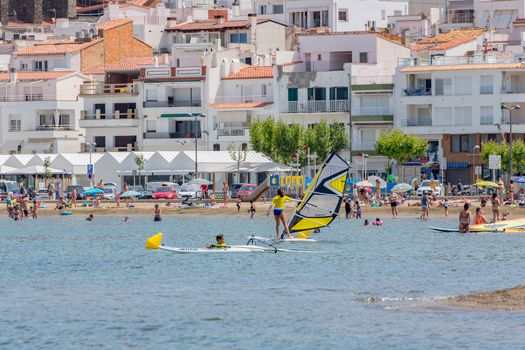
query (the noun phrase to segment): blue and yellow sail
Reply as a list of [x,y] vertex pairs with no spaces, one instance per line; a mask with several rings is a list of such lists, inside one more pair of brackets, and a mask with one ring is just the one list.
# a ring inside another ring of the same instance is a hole
[[313,230],[322,228],[330,225],[337,216],[342,203],[349,167],[348,163],[334,152],[331,152],[315,176],[302,199],[289,223],[289,228],[291,233],[297,233],[299,238],[307,238]]

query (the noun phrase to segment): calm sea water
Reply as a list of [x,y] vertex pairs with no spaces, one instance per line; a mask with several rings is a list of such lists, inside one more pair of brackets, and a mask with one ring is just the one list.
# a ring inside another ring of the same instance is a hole
[[388,348],[407,349],[438,348],[522,348],[525,343],[525,313],[469,311],[433,306],[432,300],[454,294],[508,287],[523,283],[525,256],[525,235],[487,235],[465,236],[429,231],[426,225],[455,226],[453,221],[387,220],[383,227],[364,227],[353,221],[338,220],[318,238],[323,242],[308,247],[321,251],[316,253],[193,255],[180,255],[159,251],[148,251],[144,248],[145,238],[158,231],[163,231],[166,245],[194,247],[210,243],[217,232],[225,233],[228,243],[245,243],[247,234],[269,235],[273,228],[273,220],[262,216],[251,221],[244,216],[220,217],[200,217],[177,215],[154,224],[151,217],[133,217],[129,223],[122,223],[119,217],[97,217],[90,223],[78,216],[29,220],[16,223],[0,217],[0,349],[278,349],[350,349]]

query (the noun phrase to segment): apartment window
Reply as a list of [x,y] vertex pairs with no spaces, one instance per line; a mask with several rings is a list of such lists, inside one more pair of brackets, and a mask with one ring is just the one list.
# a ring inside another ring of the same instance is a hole
[[376,141],[376,130],[372,129],[363,129],[365,130],[361,130],[361,145],[362,149],[373,149],[373,147]]
[[331,87],[330,90],[330,100],[348,100],[348,88],[346,87]]
[[452,79],[435,79],[435,93],[437,96],[450,95],[452,94]]
[[470,77],[456,77],[454,80],[454,89],[455,95],[471,95],[472,93],[472,78]]
[[261,95],[265,97],[267,94],[267,88],[266,84],[262,84],[261,87]]
[[381,11],[381,19],[384,20],[386,19],[386,11],[387,10],[383,9]]
[[241,150],[242,150],[244,151],[248,149],[248,147],[247,143],[242,143],[241,146]]
[[230,42],[233,43],[247,43],[247,33],[234,33],[230,34]]
[[157,101],[157,90],[155,89],[150,89],[146,90],[146,101]]
[[493,76],[481,76],[480,79],[480,94],[493,94]]
[[59,125],[62,126],[70,126],[70,119],[71,121],[70,115],[64,114],[60,114],[59,117]]
[[38,71],[47,71],[48,69],[48,62],[46,61],[34,61],[33,64],[33,70]]
[[293,102],[297,102],[298,100],[298,88],[288,88],[288,101]]
[[94,138],[93,139],[96,146],[95,147],[101,148],[105,148],[106,146],[106,137],[104,136],[94,136]]
[[471,126],[472,124],[472,107],[468,106],[470,107],[455,107],[454,110],[454,125],[457,126]]
[[348,16],[347,18],[348,12],[348,10],[346,9],[340,9],[338,12],[338,20],[341,21],[347,22],[348,20]]
[[20,69],[23,70],[29,70],[29,64],[26,62],[21,62],[20,65]]
[[259,14],[266,14],[267,12],[267,7],[266,5],[262,5],[260,6],[259,7]]
[[284,13],[283,9],[283,5],[273,5],[273,14],[282,14]]
[[213,151],[220,151],[220,144],[213,144]]
[[403,12],[400,10],[394,10],[394,16],[402,16]]
[[20,132],[21,130],[21,120],[20,116],[16,115],[17,116],[10,115],[9,118],[9,131],[12,132]]
[[451,153],[472,153],[476,144],[476,135],[451,135]]
[[321,25],[324,26],[328,26],[328,11],[322,11],[321,14],[322,15],[321,18],[322,20]]
[[480,125],[492,125],[493,123],[493,107],[491,106],[483,106],[481,107],[480,108]]
[[360,63],[368,63],[368,52],[360,52],[359,56],[360,58]]
[[434,109],[434,122],[433,124],[437,126],[452,126],[453,124],[453,112],[451,107],[437,107],[435,108]]
[[147,120],[146,124],[146,128],[147,132],[156,132],[156,121],[154,120]]
[[250,65],[252,64],[252,60],[251,57],[247,57],[244,59],[245,63],[245,64]]
[[308,100],[318,100],[316,101],[322,100],[326,100],[326,88],[308,88]]

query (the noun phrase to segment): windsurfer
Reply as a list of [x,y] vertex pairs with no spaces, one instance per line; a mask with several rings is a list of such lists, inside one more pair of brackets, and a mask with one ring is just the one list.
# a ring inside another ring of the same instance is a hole
[[224,235],[222,234],[220,234],[216,236],[216,244],[210,244],[206,247],[208,248],[213,249],[221,249],[228,248],[228,246],[225,242]]
[[292,238],[291,234],[290,234],[286,218],[284,211],[285,202],[289,201],[293,201],[293,199],[289,197],[284,195],[282,189],[277,190],[277,196],[273,197],[272,204],[268,210],[267,215],[268,217],[273,206],[274,217],[276,222],[276,233],[277,239],[280,239],[280,222],[282,221],[285,231],[285,232],[290,239]]

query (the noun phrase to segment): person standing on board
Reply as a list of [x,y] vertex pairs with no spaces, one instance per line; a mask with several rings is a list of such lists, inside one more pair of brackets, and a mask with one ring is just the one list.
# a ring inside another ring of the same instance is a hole
[[468,233],[469,229],[471,214],[469,210],[469,206],[471,206],[467,203],[465,203],[464,206],[463,210],[459,213],[459,232],[462,233]]
[[273,197],[272,204],[269,208],[267,215],[268,217],[273,206],[274,217],[276,222],[276,235],[277,239],[280,239],[280,222],[282,221],[284,228],[288,238],[292,238],[291,234],[290,234],[286,218],[284,211],[285,202],[289,201],[293,201],[293,199],[289,197],[284,195],[282,189],[277,190],[277,196]]

